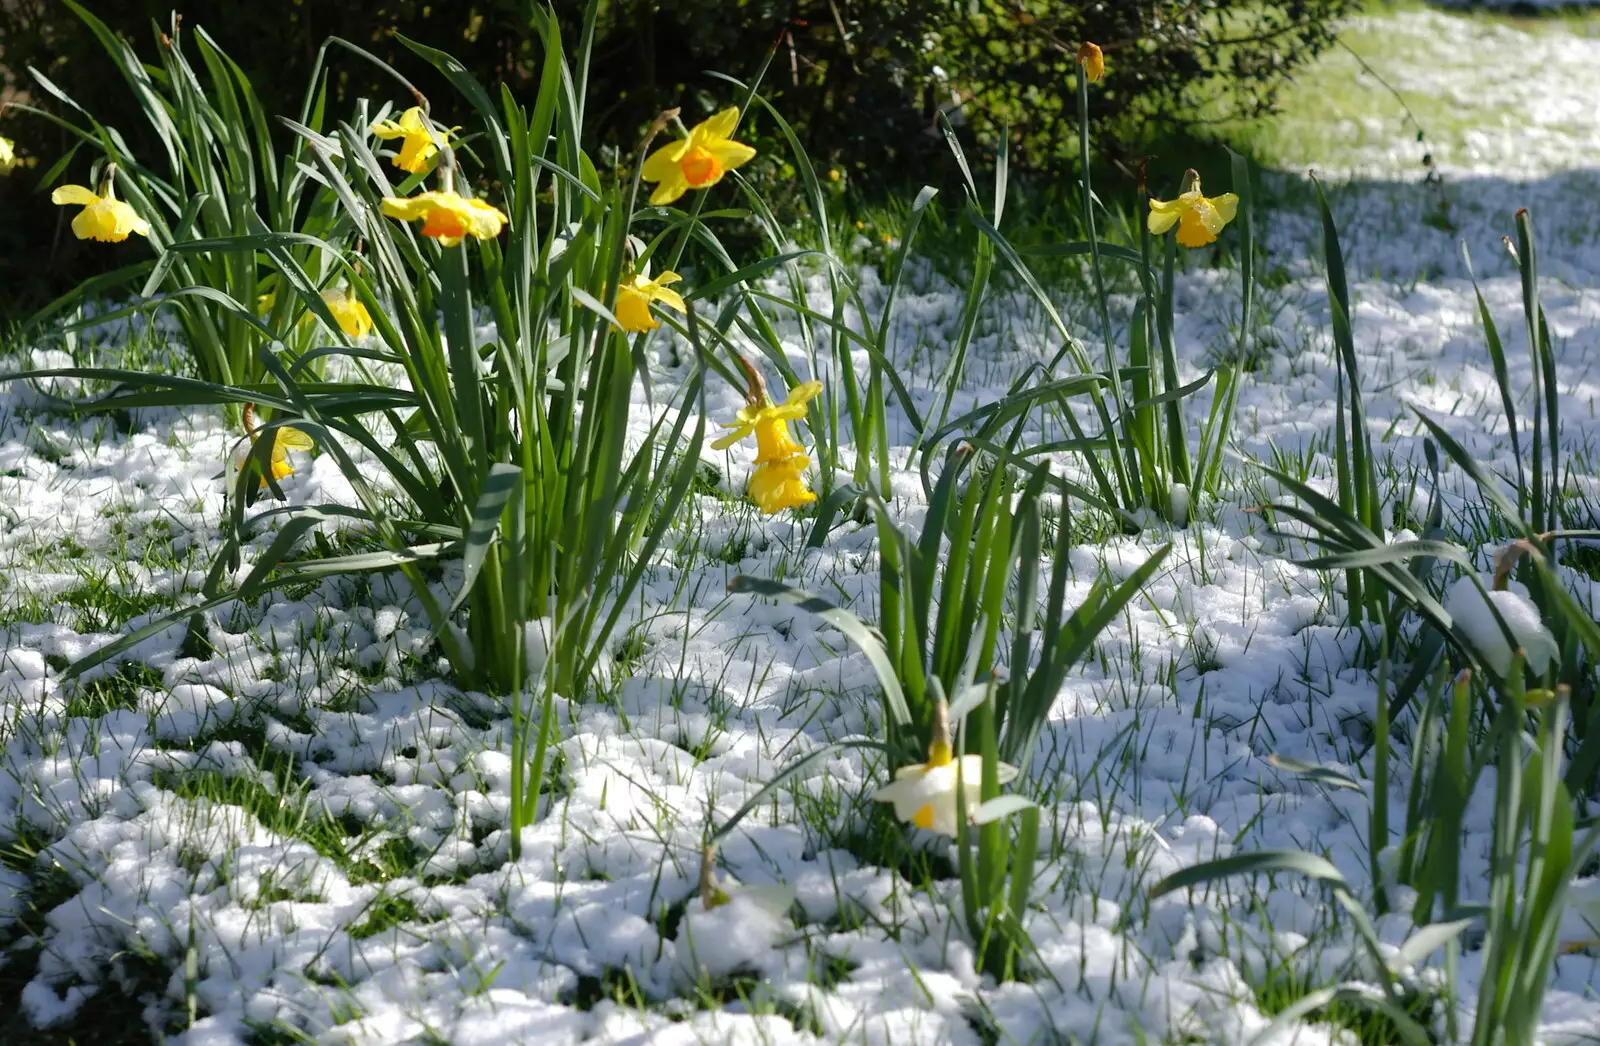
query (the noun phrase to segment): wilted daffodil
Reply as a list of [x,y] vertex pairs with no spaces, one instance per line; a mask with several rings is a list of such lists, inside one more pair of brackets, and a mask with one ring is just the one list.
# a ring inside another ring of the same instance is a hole
[[404,111],[399,120],[379,120],[372,125],[371,132],[377,137],[384,140],[403,139],[400,151],[393,159],[393,165],[410,173],[423,173],[431,170],[437,161],[441,136],[432,130],[422,109],[414,106]]
[[7,175],[14,169],[18,162],[15,152],[15,142],[4,137],[0,137],[0,175]]
[[1090,83],[1096,83],[1103,77],[1105,70],[1105,63],[1102,50],[1099,46],[1091,42],[1085,41],[1080,47],[1077,53],[1077,59],[1084,71],[1086,80]]
[[78,239],[90,239],[102,242],[122,242],[131,234],[148,236],[150,227],[147,221],[140,217],[128,203],[116,199],[114,192],[114,171],[108,169],[102,185],[102,195],[82,185],[66,185],[57,187],[51,194],[52,203],[65,206],[80,205],[84,208],[72,221],[71,228]]
[[1150,212],[1146,223],[1151,234],[1162,235],[1174,225],[1178,224],[1177,243],[1191,248],[1204,246],[1216,241],[1221,230],[1236,214],[1238,197],[1230,192],[1212,199],[1202,195],[1200,180],[1197,173],[1190,169],[1184,177],[1190,188],[1173,201],[1149,200]]
[[635,333],[651,331],[659,327],[659,322],[651,315],[650,304],[654,300],[681,313],[687,312],[685,302],[677,292],[670,289],[670,285],[681,281],[681,276],[677,272],[665,271],[653,280],[642,274],[637,274],[619,287],[614,314],[621,329]]
[[370,313],[362,302],[347,291],[330,290],[323,293],[322,298],[342,331],[351,338],[363,338],[372,331],[373,323]]
[[739,167],[755,157],[756,149],[730,139],[739,121],[740,109],[731,106],[694,127],[687,137],[659,148],[646,159],[641,173],[644,180],[659,183],[649,199],[650,205],[661,206],[674,202],[690,189],[702,189],[715,185],[727,171]]
[[428,191],[409,198],[385,197],[380,204],[383,215],[402,220],[423,220],[422,234],[436,239],[445,247],[455,246],[468,235],[480,240],[490,240],[499,235],[508,219],[504,213],[482,200],[464,197],[453,191]]
[[[980,794],[984,764],[981,756],[969,754],[955,760],[951,743],[947,705],[941,700],[936,703],[934,728],[926,762],[897,768],[893,783],[875,792],[874,800],[893,803],[896,817],[917,827],[955,838],[959,827],[957,793],[958,774],[963,788],[964,816],[970,821],[982,802]],[[1004,763],[996,765],[998,783],[1005,784],[1017,776],[1017,768]]]

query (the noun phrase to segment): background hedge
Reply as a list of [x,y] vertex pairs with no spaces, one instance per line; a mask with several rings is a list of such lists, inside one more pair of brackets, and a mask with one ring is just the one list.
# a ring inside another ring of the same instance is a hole
[[[897,193],[953,168],[935,125],[942,109],[983,154],[1009,126],[1014,168],[1026,175],[1068,175],[1077,149],[1071,70],[1078,41],[1092,38],[1105,49],[1110,73],[1093,94],[1092,123],[1105,154],[1131,161],[1154,137],[1204,111],[1209,118],[1262,112],[1293,69],[1330,43],[1333,20],[1360,0],[602,0],[591,75],[589,125],[597,146],[621,146],[626,158],[641,127],[661,108],[681,104],[689,121],[727,99],[731,89],[706,74],[709,69],[749,77],[772,46],[779,48],[765,85],[818,163],[846,171],[854,193]],[[526,17],[527,0],[278,0],[205,6],[202,25],[245,69],[270,112],[296,111],[320,43],[339,34],[394,64],[441,101],[455,98],[391,37],[397,31],[454,53],[481,79],[530,89],[539,58]],[[0,309],[15,315],[107,264],[108,252],[85,250],[66,231],[67,215],[39,195],[40,177],[71,144],[65,135],[36,118],[12,111],[0,123],[33,163],[0,182]],[[145,122],[88,30],[61,0],[0,0],[0,71],[6,96],[51,104],[31,82],[26,67],[37,67],[139,148]],[[173,0],[91,0],[90,8],[148,57],[170,23]],[[334,56],[333,113],[360,95],[408,104],[381,73],[350,55]],[[585,5],[582,0],[556,0],[554,5],[575,46]],[[65,175],[81,181],[89,159],[75,159]],[[781,177],[781,165],[769,164],[754,174]]]

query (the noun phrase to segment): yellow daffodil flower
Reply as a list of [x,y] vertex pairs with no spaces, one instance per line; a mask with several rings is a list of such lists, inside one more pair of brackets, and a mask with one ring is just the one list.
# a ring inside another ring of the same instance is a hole
[[104,197],[81,185],[66,185],[57,187],[52,193],[51,200],[58,205],[81,205],[84,209],[72,220],[71,227],[78,239],[90,239],[102,242],[122,242],[131,234],[149,236],[149,224],[137,214],[130,205],[115,198],[113,187],[108,179]]
[[705,189],[718,183],[726,172],[746,163],[756,156],[756,149],[730,139],[739,121],[740,109],[731,106],[695,126],[687,137],[659,148],[646,159],[641,173],[644,180],[659,183],[649,199],[650,205],[661,206],[674,202],[690,189]]
[[0,136],[0,175],[8,175],[16,166],[18,162],[15,152],[15,141]]
[[654,300],[681,313],[687,312],[685,302],[677,292],[669,289],[669,285],[681,281],[681,276],[675,272],[665,271],[653,280],[641,274],[635,275],[631,281],[623,283],[619,288],[614,314],[622,330],[635,333],[651,331],[659,327],[659,322],[651,315],[650,304]]
[[744,407],[737,412],[735,423],[723,426],[732,430],[713,442],[714,449],[725,449],[754,432],[758,448],[757,464],[781,461],[802,452],[803,448],[790,437],[787,422],[805,417],[809,402],[823,391],[821,382],[812,380],[796,386],[782,405],[774,405],[762,392],[760,405]]
[[504,213],[482,200],[466,198],[452,191],[428,191],[409,198],[386,197],[380,202],[383,215],[402,220],[423,219],[422,234],[437,239],[445,247],[455,246],[468,234],[479,240],[490,240],[499,235],[508,219]]
[[[240,453],[235,467],[242,469],[250,451],[258,437],[273,439],[269,465],[273,479],[280,481],[294,473],[294,468],[289,464],[288,451],[305,451],[313,449],[314,443],[310,436],[290,426],[280,426],[263,437],[259,437],[252,431],[250,438],[251,446]],[[260,484],[264,488],[268,485],[264,476]]]
[[[955,838],[959,827],[957,795],[958,774],[963,792],[965,818],[970,821],[982,803],[980,792],[984,763],[981,756],[969,754],[958,760],[954,758],[950,738],[947,707],[941,700],[936,707],[934,729],[926,762],[897,768],[892,783],[874,793],[874,800],[894,803],[895,817],[920,828]],[[1018,769],[1006,763],[996,763],[997,781],[1003,785],[1016,778]]]
[[1236,214],[1238,198],[1234,193],[1227,193],[1215,198],[1203,197],[1199,177],[1189,171],[1190,189],[1171,201],[1149,200],[1150,212],[1147,219],[1148,230],[1154,235],[1163,234],[1178,223],[1177,242],[1191,248],[1204,246],[1215,241],[1223,228]]
[[328,290],[321,296],[343,332],[351,338],[362,338],[369,334],[374,326],[370,313],[361,301],[346,291]]
[[804,453],[795,453],[785,458],[760,464],[751,475],[748,484],[748,494],[763,512],[770,515],[788,509],[816,501],[816,494],[807,487],[804,473],[811,460]]
[[1105,63],[1102,50],[1099,46],[1091,42],[1085,41],[1080,47],[1076,56],[1078,61],[1083,68],[1086,79],[1089,83],[1096,83],[1103,77],[1105,70]]
[[423,173],[431,170],[437,161],[442,136],[432,130],[421,108],[411,107],[403,112],[399,120],[382,120],[372,124],[371,131],[378,139],[390,140],[398,138],[403,139],[400,151],[393,159],[394,166],[411,173]]

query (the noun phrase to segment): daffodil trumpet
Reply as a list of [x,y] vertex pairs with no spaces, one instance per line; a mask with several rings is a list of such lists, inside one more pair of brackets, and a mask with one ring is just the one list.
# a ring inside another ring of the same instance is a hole
[[790,391],[783,405],[774,403],[767,391],[764,378],[758,370],[740,355],[739,361],[748,378],[747,406],[738,411],[733,422],[723,425],[730,430],[712,443],[713,449],[724,449],[753,434],[757,443],[756,467],[748,482],[748,494],[767,515],[814,502],[817,496],[807,485],[805,473],[811,463],[803,448],[789,433],[788,422],[806,417],[809,401],[822,393],[822,383],[813,380],[798,385]]

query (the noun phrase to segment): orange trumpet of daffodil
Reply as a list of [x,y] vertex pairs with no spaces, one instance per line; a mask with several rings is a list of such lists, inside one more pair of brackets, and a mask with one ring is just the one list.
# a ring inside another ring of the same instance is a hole
[[490,240],[499,235],[508,219],[504,213],[482,200],[464,197],[453,191],[427,191],[412,197],[386,197],[380,202],[383,215],[402,220],[423,220],[422,234],[436,239],[445,247],[454,246],[469,235],[479,240]]
[[686,138],[658,148],[645,161],[640,175],[646,181],[658,183],[649,200],[651,205],[662,206],[676,201],[690,189],[705,189],[718,183],[726,172],[743,165],[756,156],[756,149],[730,139],[740,118],[740,109],[730,106],[694,127]]

